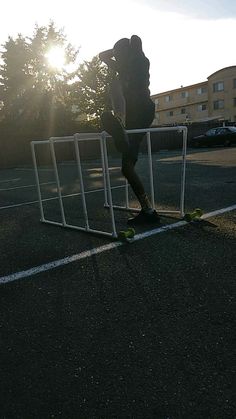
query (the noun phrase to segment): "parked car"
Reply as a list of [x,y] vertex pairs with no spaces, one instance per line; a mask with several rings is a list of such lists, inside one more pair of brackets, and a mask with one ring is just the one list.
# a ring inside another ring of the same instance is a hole
[[234,143],[236,143],[236,127],[232,126],[224,126],[226,127],[221,127],[213,128],[207,131],[204,135],[200,135],[192,138],[190,145],[194,147],[207,146],[216,146],[218,145],[229,146]]

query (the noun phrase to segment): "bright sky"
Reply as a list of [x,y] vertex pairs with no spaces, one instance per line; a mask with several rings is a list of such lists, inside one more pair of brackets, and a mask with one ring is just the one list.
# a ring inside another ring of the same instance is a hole
[[26,0],[3,1],[1,8],[1,19],[0,44],[4,43],[10,35],[14,37],[19,33],[28,36],[32,35],[35,24],[48,25],[52,19],[58,29],[63,28],[69,42],[73,44],[76,48],[80,47],[79,61],[89,60],[101,51],[112,47],[118,39],[136,34],[142,38],[144,51],[150,62],[150,89],[153,94],[196,83],[206,80],[209,75],[221,68],[236,64],[235,43],[236,13],[236,0],[230,0],[68,0],[63,2],[56,0],[42,0],[38,1]]

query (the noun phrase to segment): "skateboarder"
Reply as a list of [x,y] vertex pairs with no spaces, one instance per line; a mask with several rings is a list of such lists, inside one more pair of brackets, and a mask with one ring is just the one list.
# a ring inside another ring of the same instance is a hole
[[149,84],[149,61],[144,54],[142,48],[142,41],[137,35],[133,35],[130,40],[127,38],[122,38],[115,44],[113,48],[99,53],[99,58],[115,73],[110,88],[111,101],[113,112],[104,112],[101,118],[103,128],[113,137],[117,150],[122,153],[122,172],[132,188],[141,206],[141,210],[137,216],[128,220],[128,224],[135,225],[149,223],[159,223],[160,220],[158,215],[152,207],[143,185],[135,170],[135,166],[138,156],[140,144],[144,136],[142,133],[126,135],[125,129],[137,129],[148,128],[151,124],[154,118],[155,110],[155,106],[150,97]]

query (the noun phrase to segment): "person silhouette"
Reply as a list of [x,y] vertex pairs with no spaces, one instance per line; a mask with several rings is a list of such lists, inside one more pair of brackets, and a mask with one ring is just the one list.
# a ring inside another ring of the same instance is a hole
[[136,35],[132,35],[130,39],[123,38],[116,42],[113,48],[100,53],[99,57],[113,72],[114,76],[110,86],[110,95],[113,112],[104,112],[101,116],[101,120],[104,130],[110,134],[114,140],[115,145],[117,149],[122,155],[122,173],[127,180],[136,196],[141,206],[141,210],[138,215],[127,220],[129,225],[136,225],[148,223],[160,223],[160,218],[155,209],[153,209],[142,182],[135,170],[135,166],[138,160],[138,156],[141,142],[144,136],[144,133],[132,134],[127,135],[126,130],[148,128],[152,124],[155,114],[155,106],[150,96],[149,83],[150,85],[150,77],[149,73],[150,63],[143,51],[141,38]]

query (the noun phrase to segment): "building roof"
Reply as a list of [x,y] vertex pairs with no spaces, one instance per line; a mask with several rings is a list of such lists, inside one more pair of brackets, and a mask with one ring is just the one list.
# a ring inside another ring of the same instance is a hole
[[216,75],[216,74],[229,69],[233,69],[233,67],[236,71],[236,66],[229,66],[224,68],[223,68],[219,70],[218,70],[207,77],[207,79],[208,79],[214,75]]
[[202,86],[203,84],[207,84],[207,81],[202,81],[204,82],[201,82],[194,84],[186,86],[181,86],[180,88],[174,89],[173,89],[166,91],[151,95],[152,99],[153,98],[157,97],[155,96],[166,95],[170,93],[181,91],[187,90],[187,89],[199,86]]
[[[206,83],[207,83],[207,81],[203,81],[198,83],[186,86],[181,86],[180,88],[168,90],[169,91],[160,92],[156,94],[151,95],[152,98],[154,98],[161,95],[166,95],[170,93],[186,90],[190,88],[200,86]],[[235,69],[236,71],[236,66],[229,66],[224,68],[223,68],[213,73],[209,76],[206,78],[208,79],[214,75],[228,69]]]

